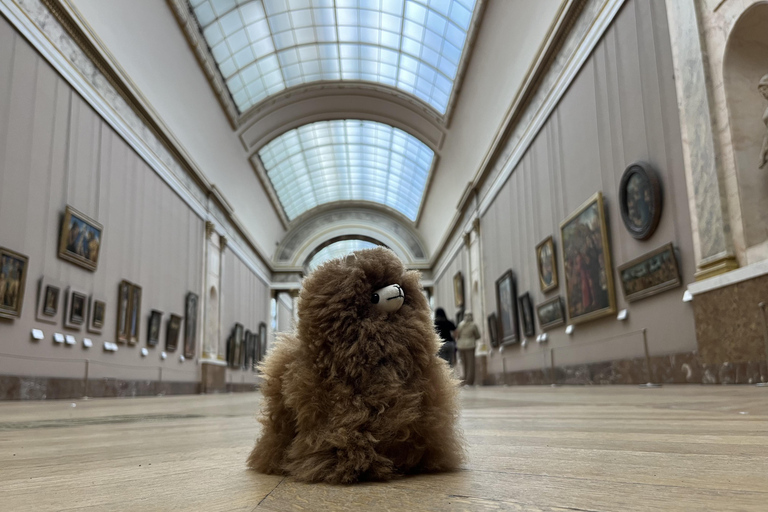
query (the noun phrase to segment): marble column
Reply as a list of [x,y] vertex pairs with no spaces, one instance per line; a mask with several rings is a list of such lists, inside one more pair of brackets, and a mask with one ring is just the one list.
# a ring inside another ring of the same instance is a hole
[[697,268],[696,279],[701,280],[739,268],[735,257],[728,213],[724,174],[720,152],[716,139],[716,128],[713,107],[712,82],[709,75],[700,14],[701,2],[697,0],[666,0],[678,100],[686,177]]
[[480,236],[480,218],[474,218],[470,231],[464,235],[464,242],[467,247],[469,273],[467,282],[468,290],[464,291],[468,298],[469,309],[473,314],[473,319],[480,329],[482,336],[477,345],[476,352],[476,384],[482,384],[486,381],[488,363],[487,359],[490,352],[487,329],[484,328],[485,309]]

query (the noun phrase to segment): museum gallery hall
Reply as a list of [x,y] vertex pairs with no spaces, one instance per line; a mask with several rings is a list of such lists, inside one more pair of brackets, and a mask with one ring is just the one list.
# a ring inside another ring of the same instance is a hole
[[0,0],[0,509],[11,511],[261,510],[378,511],[768,511],[768,0],[17,0]]

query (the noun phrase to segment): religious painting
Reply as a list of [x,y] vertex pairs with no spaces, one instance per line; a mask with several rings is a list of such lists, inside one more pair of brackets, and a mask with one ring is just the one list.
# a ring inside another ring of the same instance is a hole
[[175,314],[171,314],[167,323],[166,332],[165,351],[172,352],[176,350],[178,346],[178,342],[179,334],[181,329],[182,317]]
[[662,194],[660,181],[655,171],[648,163],[638,162],[629,166],[625,171],[620,182],[619,195],[619,202],[622,220],[626,228],[633,237],[640,240],[645,240],[651,237],[660,222],[662,207]]
[[547,330],[565,323],[565,318],[562,298],[557,296],[536,306],[536,310],[540,326],[542,330]]
[[161,326],[163,313],[160,311],[152,310],[150,314],[148,325],[147,346],[155,346],[159,344]]
[[492,313],[492,314],[488,316],[488,327],[489,331],[490,343],[493,348],[497,348],[499,346],[498,327],[498,322],[496,313]]
[[36,312],[36,320],[44,322],[54,324],[58,323],[58,319],[62,297],[62,287],[60,283],[44,276],[40,281],[38,291],[38,300]]
[[630,302],[645,298],[678,287],[682,284],[677,258],[673,244],[669,243],[659,248],[622,265],[618,269],[622,288],[625,298]]
[[198,295],[189,291],[186,298],[185,319],[184,344],[184,356],[187,358],[193,358],[195,354],[195,348],[197,336]]
[[598,192],[561,224],[562,253],[565,275],[567,316],[570,322],[577,323],[588,321],[615,313],[616,303],[610,252],[607,233],[602,193]]
[[67,206],[63,221],[61,230],[58,256],[63,259],[74,263],[92,271],[96,271],[103,235],[103,226],[70,206]]
[[520,341],[520,336],[516,296],[517,298],[516,280],[512,270],[509,270],[496,281],[496,290],[497,310],[499,317],[499,341],[503,345],[516,343]]
[[129,320],[129,337],[128,342],[133,345],[139,343],[139,338],[141,314],[141,306],[142,288],[139,286],[134,284],[131,288],[129,314],[128,316]]
[[116,341],[119,343],[127,343],[129,339],[130,327],[130,317],[131,295],[133,285],[124,279],[119,285],[118,290],[118,307],[117,318]]
[[556,288],[558,284],[557,267],[555,259],[555,254],[553,237],[550,236],[536,246],[536,256],[539,279],[540,287],[543,293]]
[[455,305],[457,309],[463,309],[464,305],[465,298],[464,293],[464,283],[463,276],[461,270],[454,275],[453,279],[454,293],[454,297]]
[[519,297],[519,303],[524,335],[529,337],[535,335],[535,325],[532,301],[528,292]]
[[67,292],[67,301],[64,320],[64,326],[70,329],[77,330],[85,323],[87,316],[86,312],[87,304],[87,295],[79,291],[69,288]]
[[11,250],[4,248],[0,248],[0,317],[5,318],[15,318],[20,316],[22,308],[28,267],[28,257]]
[[106,301],[91,295],[89,303],[89,310],[87,326],[87,330],[93,333],[100,334],[104,325],[106,310]]

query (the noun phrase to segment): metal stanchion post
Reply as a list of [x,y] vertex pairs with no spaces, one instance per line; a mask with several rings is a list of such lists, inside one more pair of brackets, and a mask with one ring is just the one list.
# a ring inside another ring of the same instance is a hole
[[647,337],[647,329],[643,327],[642,331],[646,365],[647,378],[648,382],[646,384],[642,384],[638,387],[645,388],[658,388],[662,386],[660,384],[653,383],[653,379],[652,375],[650,355],[648,346]]
[[[768,320],[766,317],[766,303],[761,301],[758,305],[761,311],[761,315],[763,323],[764,329],[764,339],[766,355],[766,362],[768,365]],[[761,387],[768,387],[768,383],[761,382],[756,384],[756,386]]]

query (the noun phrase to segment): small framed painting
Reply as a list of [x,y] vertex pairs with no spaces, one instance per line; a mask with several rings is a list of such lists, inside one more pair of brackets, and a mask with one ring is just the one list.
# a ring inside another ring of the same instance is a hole
[[536,256],[539,279],[540,287],[542,292],[547,292],[556,288],[558,284],[557,265],[555,259],[555,253],[553,237],[550,236],[536,246]]
[[189,359],[193,358],[195,354],[195,349],[197,338],[198,295],[189,291],[186,298],[184,338],[184,356]]
[[181,329],[182,317],[175,314],[171,314],[168,320],[166,328],[166,332],[165,351],[172,352],[177,349],[178,345],[179,334]]
[[516,296],[517,298],[516,280],[512,270],[508,270],[505,274],[500,277],[496,282],[496,289],[497,309],[499,316],[499,329],[500,343],[503,345],[517,343],[520,341],[520,336]]
[[128,343],[132,345],[139,342],[140,325],[141,315],[141,308],[142,288],[139,286],[134,284],[131,288],[130,300],[129,329],[129,338]]
[[36,312],[36,319],[39,321],[57,325],[61,309],[60,305],[63,301],[62,285],[59,282],[44,276],[39,282],[38,300]]
[[536,306],[536,310],[538,318],[539,324],[542,330],[546,330],[565,324],[565,318],[562,298],[557,296],[542,303]]
[[669,243],[655,250],[641,256],[618,267],[623,293],[627,301],[631,302],[658,294],[678,287],[682,284],[678,262],[673,244]]
[[94,296],[91,296],[89,300],[89,312],[88,317],[87,330],[92,333],[99,334],[101,333],[104,325],[106,312],[106,301],[102,298]]
[[253,362],[252,358],[253,336],[251,330],[246,330],[244,340],[244,348],[243,353],[241,358],[242,364],[242,369],[248,369]]
[[465,300],[464,291],[464,283],[463,276],[461,270],[455,274],[453,278],[455,307],[458,309],[463,309]]
[[116,340],[119,343],[127,343],[129,339],[130,325],[130,313],[132,284],[124,279],[118,286],[118,299],[117,303],[118,307],[117,317]]
[[519,297],[519,303],[524,335],[530,337],[535,335],[535,323],[533,311],[533,307],[529,293],[528,292]]
[[94,220],[80,212],[70,206],[67,206],[61,228],[58,257],[71,262],[92,271],[96,271],[103,235],[103,226]]
[[67,294],[67,304],[64,321],[64,326],[69,329],[76,330],[80,330],[81,326],[85,323],[87,315],[87,294],[69,288]]
[[148,325],[147,344],[149,346],[155,346],[159,344],[160,335],[163,312],[156,310],[152,310],[150,314]]
[[6,248],[0,248],[0,317],[5,318],[16,318],[20,316],[22,310],[28,266],[28,257]]
[[654,169],[648,164],[644,162],[636,162],[628,167],[622,175],[619,191],[619,203],[623,223],[632,237],[641,240],[646,240],[652,236],[659,224],[662,211],[662,191],[660,181]]
[[493,348],[499,348],[498,327],[498,321],[496,313],[493,313],[487,317],[489,331],[490,343]]

